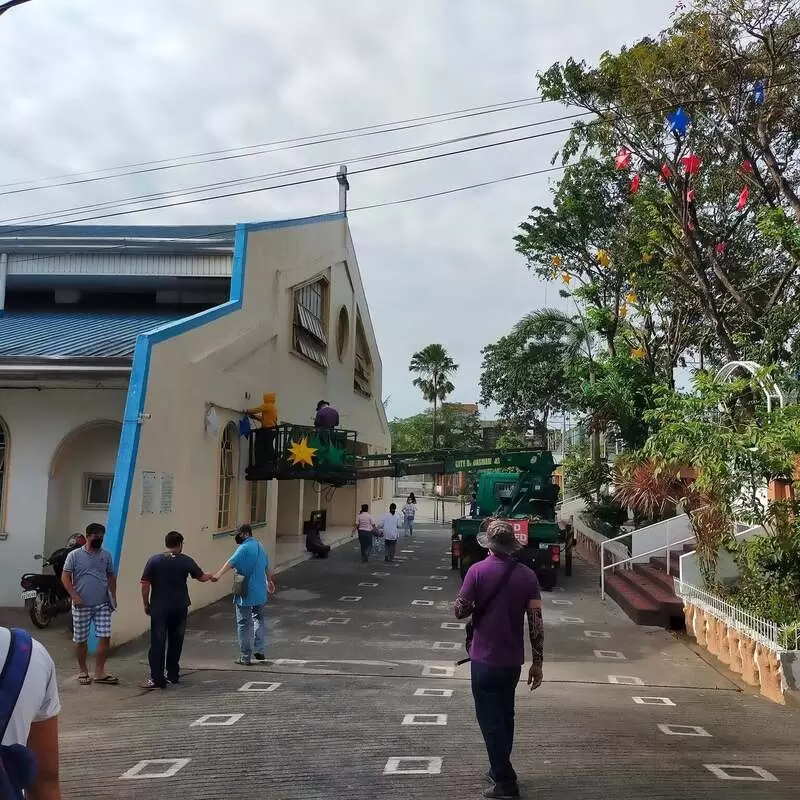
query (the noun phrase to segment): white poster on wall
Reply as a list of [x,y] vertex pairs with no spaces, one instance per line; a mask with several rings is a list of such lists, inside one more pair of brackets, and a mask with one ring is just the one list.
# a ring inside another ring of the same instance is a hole
[[159,475],[160,481],[160,514],[169,514],[173,512],[174,474],[163,472]]
[[156,495],[158,491],[158,477],[156,472],[152,471],[142,471],[142,488],[141,515],[153,514],[155,510],[156,499]]

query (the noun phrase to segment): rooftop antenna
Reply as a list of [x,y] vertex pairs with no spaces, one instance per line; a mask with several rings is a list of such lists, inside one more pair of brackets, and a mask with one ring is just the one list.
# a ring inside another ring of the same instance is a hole
[[347,178],[347,165],[341,165],[336,174],[337,181],[339,185],[339,212],[347,212],[347,193],[350,189],[349,182]]

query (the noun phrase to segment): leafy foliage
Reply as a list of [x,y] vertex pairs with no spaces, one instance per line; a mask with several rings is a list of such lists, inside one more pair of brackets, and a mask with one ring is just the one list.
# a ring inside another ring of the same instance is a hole
[[[482,445],[482,431],[478,413],[464,411],[462,406],[445,403],[439,411],[439,444],[446,449],[464,449],[477,448]],[[395,418],[389,422],[393,452],[419,452],[430,450],[430,433],[433,421],[433,410],[405,418]]]
[[458,370],[458,366],[447,352],[443,345],[434,343],[413,354],[409,366],[409,371],[416,374],[412,384],[421,390],[424,399],[428,402],[433,404],[433,409],[431,429],[431,448],[435,449],[437,445],[436,423],[437,413],[437,405],[445,400],[455,389],[454,385],[450,379]]

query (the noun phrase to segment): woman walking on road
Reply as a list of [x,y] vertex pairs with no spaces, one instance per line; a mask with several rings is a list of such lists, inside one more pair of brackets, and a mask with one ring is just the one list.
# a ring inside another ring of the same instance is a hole
[[408,536],[413,535],[413,528],[416,511],[416,498],[412,492],[409,496],[407,501],[403,508],[404,527],[405,533]]
[[375,521],[369,513],[369,508],[368,504],[361,504],[361,511],[358,516],[354,527],[358,534],[361,552],[361,559],[363,563],[368,562],[372,547],[373,537],[377,527]]

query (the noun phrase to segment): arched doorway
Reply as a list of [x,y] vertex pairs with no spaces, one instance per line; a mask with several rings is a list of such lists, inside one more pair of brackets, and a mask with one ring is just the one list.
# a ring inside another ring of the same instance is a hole
[[70,535],[83,531],[90,522],[106,523],[109,502],[120,436],[121,423],[109,420],[97,420],[78,427],[65,436],[57,447],[52,458],[49,475],[44,552],[48,554],[65,543]]

